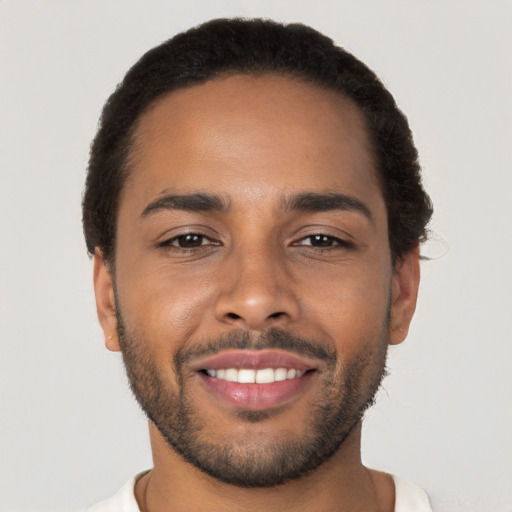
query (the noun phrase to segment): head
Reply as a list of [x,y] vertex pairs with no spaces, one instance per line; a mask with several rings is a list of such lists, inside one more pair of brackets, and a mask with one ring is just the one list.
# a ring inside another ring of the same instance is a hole
[[384,87],[366,66],[314,30],[300,25],[283,26],[269,21],[216,20],[181,34],[147,53],[129,72],[107,103],[92,149],[84,201],[84,230],[89,251],[95,255],[95,286],[99,317],[110,349],[122,351],[133,392],[152,422],[154,435],[170,450],[214,478],[240,486],[271,486],[307,474],[341,452],[371,402],[382,378],[388,344],[404,340],[415,306],[418,283],[418,248],[432,209],[421,184],[417,156],[406,120]]
[[377,76],[363,63],[314,29],[300,24],[283,25],[267,20],[233,20],[212,21],[178,35],[146,53],[129,71],[105,105],[98,132],[92,145],[83,205],[83,223],[87,249],[91,255],[98,247],[107,261],[113,264],[115,259],[116,226],[120,195],[130,171],[130,157],[134,148],[133,136],[140,116],[155,102],[170,92],[209,81],[217,77],[240,74],[253,75],[268,73],[295,78],[338,93],[353,102],[363,115],[375,162],[376,171],[386,203],[391,254],[394,262],[426,238],[426,227],[432,213],[431,203],[422,186],[417,152],[407,120]]

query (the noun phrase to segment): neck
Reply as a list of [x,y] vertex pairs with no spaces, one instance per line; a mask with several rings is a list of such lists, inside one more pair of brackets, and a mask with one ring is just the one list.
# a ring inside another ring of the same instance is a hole
[[391,512],[394,507],[394,486],[390,476],[363,467],[360,456],[361,424],[356,425],[335,455],[310,474],[282,485],[268,488],[242,488],[220,482],[208,476],[184,460],[170,448],[154,425],[150,423],[150,436],[155,467],[136,482],[135,493],[141,512],[181,512],[193,510],[199,512],[214,510],[221,512],[233,511],[254,512],[264,510],[268,512],[285,512],[301,510],[320,512],[348,511]]

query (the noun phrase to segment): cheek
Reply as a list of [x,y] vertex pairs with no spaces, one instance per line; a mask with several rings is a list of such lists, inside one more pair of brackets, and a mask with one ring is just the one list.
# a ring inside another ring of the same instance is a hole
[[324,286],[320,286],[317,279],[317,285],[313,287],[309,286],[309,292],[304,297],[305,310],[308,317],[316,321],[319,332],[323,331],[328,338],[332,339],[340,354],[351,355],[358,353],[366,345],[379,342],[387,326],[387,318],[389,309],[391,272],[372,272],[370,267],[359,268],[352,267],[348,273],[341,273],[326,280]]
[[190,276],[184,277],[178,273],[171,275],[167,268],[148,272],[126,273],[123,280],[118,279],[121,284],[118,289],[119,296],[125,321],[129,328],[144,339],[150,339],[153,344],[168,347],[172,345],[173,349],[177,349],[193,336],[197,329],[205,320],[208,314],[208,306],[212,301],[213,283],[206,279],[196,279]]

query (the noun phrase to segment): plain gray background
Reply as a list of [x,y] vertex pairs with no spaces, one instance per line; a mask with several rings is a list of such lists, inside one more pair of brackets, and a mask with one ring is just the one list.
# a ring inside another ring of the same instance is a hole
[[147,49],[191,26],[214,17],[259,16],[309,23],[361,58],[380,75],[410,119],[424,168],[426,185],[435,203],[434,240],[423,249],[433,260],[422,264],[423,279],[417,313],[407,342],[391,350],[390,370],[377,406],[366,417],[362,456],[366,464],[412,479],[428,490],[438,511],[457,510],[468,512],[512,511],[512,431],[511,370],[512,254],[511,104],[512,4],[505,0],[387,1],[234,1],[46,1],[0,0],[0,401],[0,511],[12,512],[77,510],[114,493],[132,474],[151,466],[146,422],[130,395],[119,355],[107,352],[95,316],[90,265],[81,235],[80,204],[89,146],[103,102],[131,64]]

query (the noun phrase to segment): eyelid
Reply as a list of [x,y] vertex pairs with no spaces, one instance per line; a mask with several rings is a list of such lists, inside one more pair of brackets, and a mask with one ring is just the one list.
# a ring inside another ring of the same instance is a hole
[[[155,249],[178,256],[188,256],[205,254],[223,245],[223,236],[209,225],[201,224],[185,224],[176,225],[160,232],[159,236],[155,238],[152,245]],[[194,246],[180,246],[178,239],[181,237],[186,237],[191,235],[195,235],[202,238],[200,245]]]
[[292,232],[289,238],[289,243],[291,246],[302,247],[310,247],[312,244],[303,244],[298,242],[317,235],[328,237],[338,242],[333,248],[354,248],[359,245],[353,235],[351,235],[349,231],[344,230],[338,223],[334,224],[330,223],[313,223],[301,226]]
[[207,245],[214,245],[216,246],[221,245],[221,242],[204,233],[197,231],[189,231],[187,232],[183,232],[167,238],[158,243],[159,246],[164,247],[174,247],[185,250],[189,250],[194,248],[188,248],[180,247],[177,245],[173,245],[173,242],[177,241],[179,238],[194,235],[200,237],[209,242],[209,243],[200,245],[195,248],[201,247]]
[[167,222],[158,229],[155,225],[155,228],[159,230],[154,235],[154,243],[157,245],[168,242],[169,240],[177,238],[181,236],[194,235],[199,235],[212,240],[220,240],[220,235],[217,230],[213,229],[208,225],[203,224],[187,223],[172,225],[171,227]]
[[[326,232],[317,232],[315,233],[311,233],[296,239],[291,245],[301,247],[312,247],[316,249],[330,249],[338,247],[352,247],[354,246],[353,242],[341,237],[325,233]],[[330,239],[336,243],[336,245],[328,247],[315,246],[311,243],[307,244],[303,244],[299,243],[309,238],[310,239],[317,236],[325,237]]]

